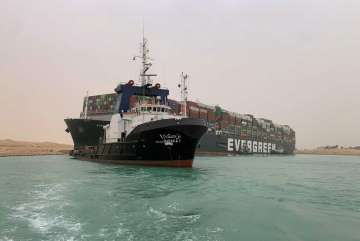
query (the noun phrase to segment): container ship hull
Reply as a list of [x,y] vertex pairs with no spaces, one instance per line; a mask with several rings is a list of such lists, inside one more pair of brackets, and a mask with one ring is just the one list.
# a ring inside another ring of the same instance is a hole
[[[196,155],[223,155],[254,154],[293,154],[296,145],[293,143],[282,142],[281,140],[275,141],[268,138],[247,138],[242,135],[226,134],[217,132],[210,128],[207,128],[206,132],[200,140],[195,146]],[[68,130],[71,134],[74,144],[74,150],[80,149],[86,147],[97,146],[101,142],[104,135],[104,126],[109,124],[110,121],[86,119],[66,119],[65,122],[68,127]],[[109,154],[103,153],[104,145],[100,145],[97,151],[97,158],[103,160],[114,160],[120,158]],[[118,147],[112,147],[120,144],[116,143],[117,144],[111,144],[110,150],[114,150]],[[192,149],[194,143],[190,144]],[[158,136],[155,133],[154,136]]]
[[85,146],[95,146],[99,144],[104,135],[104,131],[103,127],[111,122],[109,121],[98,120],[88,119],[83,119],[79,118],[77,119],[66,119],[64,120],[67,126],[66,132],[70,133],[74,144],[74,149]]
[[196,151],[196,155],[228,155],[251,154],[293,154],[294,148],[285,144],[265,141],[257,139],[247,139],[243,137],[234,135],[226,135],[218,134],[208,131],[203,137],[200,141]]

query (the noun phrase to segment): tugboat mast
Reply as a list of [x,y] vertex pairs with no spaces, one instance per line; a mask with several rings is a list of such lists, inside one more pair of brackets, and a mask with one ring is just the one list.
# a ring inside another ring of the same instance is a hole
[[133,60],[135,60],[139,57],[142,61],[142,68],[140,72],[140,78],[142,87],[143,86],[148,85],[152,85],[152,81],[151,77],[154,77],[158,75],[156,74],[147,74],[147,72],[150,68],[152,65],[151,59],[149,56],[148,41],[145,37],[144,34],[144,30],[143,28],[143,33],[140,51],[140,56],[135,56],[134,55]]
[[188,89],[187,84],[188,74],[184,74],[182,71],[181,76],[181,81],[179,85],[179,86],[181,89],[181,98],[183,113],[182,113],[185,118],[187,115],[187,103]]
[[86,94],[85,103],[84,118],[85,119],[87,119],[88,118],[87,113],[88,115],[88,110],[89,96],[89,91],[87,91]]

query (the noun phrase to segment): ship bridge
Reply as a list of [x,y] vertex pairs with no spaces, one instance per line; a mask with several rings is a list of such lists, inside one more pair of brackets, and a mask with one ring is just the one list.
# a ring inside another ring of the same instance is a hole
[[167,98],[169,94],[169,90],[160,88],[160,84],[156,84],[155,86],[150,85],[152,84],[148,84],[141,86],[135,86],[133,81],[131,80],[126,84],[122,84],[118,85],[115,89],[115,91],[118,95],[117,107],[116,111],[118,111],[118,113],[127,112],[129,111],[130,107],[130,97],[135,95],[136,96],[156,97],[155,98],[159,97],[160,101],[160,104],[165,105],[167,102]]

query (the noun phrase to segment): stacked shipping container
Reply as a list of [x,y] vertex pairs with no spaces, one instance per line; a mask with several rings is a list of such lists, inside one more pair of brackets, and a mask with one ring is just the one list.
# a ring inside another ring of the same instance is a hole
[[86,104],[87,106],[87,111],[88,115],[105,114],[109,113],[113,113],[116,104],[117,98],[117,94],[106,94],[104,95],[99,95],[86,97],[84,98],[83,107],[83,112],[85,112]]

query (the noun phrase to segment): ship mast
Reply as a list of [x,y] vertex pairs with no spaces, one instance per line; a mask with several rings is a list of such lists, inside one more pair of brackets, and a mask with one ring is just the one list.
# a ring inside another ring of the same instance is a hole
[[85,103],[84,118],[85,119],[87,119],[88,112],[88,108],[89,96],[89,91],[87,91],[86,94]]
[[188,93],[187,80],[189,76],[186,73],[185,75],[182,71],[180,78],[181,76],[181,80],[179,86],[181,89],[181,98],[183,113],[182,113],[185,118],[187,115],[187,99]]
[[152,84],[152,80],[151,77],[154,77],[158,75],[154,74],[148,74],[147,72],[150,68],[152,65],[151,59],[149,56],[148,41],[145,37],[144,32],[144,27],[143,29],[143,33],[140,51],[140,56],[135,56],[134,55],[133,60],[137,60],[135,59],[140,58],[142,62],[142,67],[140,73],[140,78],[142,87],[143,86]]

